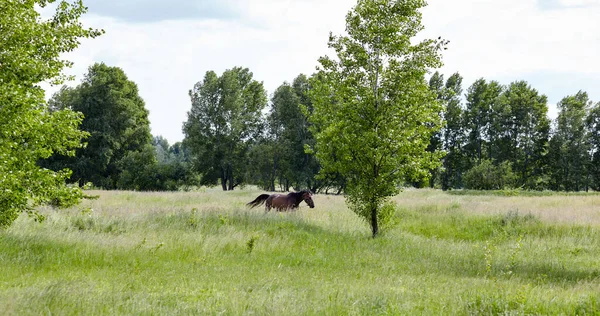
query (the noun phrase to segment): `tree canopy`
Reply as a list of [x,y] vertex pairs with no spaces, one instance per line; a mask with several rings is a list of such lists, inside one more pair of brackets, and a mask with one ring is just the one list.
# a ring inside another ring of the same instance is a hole
[[[96,63],[90,67],[81,84],[74,88],[63,87],[49,102],[51,107],[59,109],[67,108],[81,113],[85,116],[80,128],[91,135],[86,140],[87,146],[77,150],[76,156],[65,159],[55,156],[50,166],[68,167],[73,170],[73,178],[81,184],[91,182],[96,186],[108,189],[115,189],[122,173],[136,164],[141,165],[154,163],[154,150],[151,144],[152,139],[148,116],[148,111],[143,100],[139,95],[137,85],[129,79],[121,68],[109,66],[103,63]],[[129,156],[126,164],[122,160]]]
[[431,169],[439,165],[440,152],[425,152],[432,134],[441,127],[441,104],[436,99],[436,94],[430,90],[425,75],[429,69],[441,66],[441,51],[447,42],[441,39],[427,40],[412,44],[411,40],[422,30],[420,9],[426,5],[424,1],[359,0],[357,5],[346,16],[347,36],[330,36],[329,45],[337,53],[337,59],[326,57],[320,58],[320,70],[311,83],[314,111],[311,120],[315,125],[314,129],[316,140],[315,152],[324,172],[339,172],[346,180],[347,202],[354,211],[369,222],[375,237],[379,231],[378,221],[381,208],[388,198],[398,192],[399,186],[404,179],[426,177]]
[[224,190],[232,190],[243,182],[247,159],[249,146],[256,139],[262,128],[261,112],[267,104],[267,95],[262,83],[253,79],[253,75],[248,68],[235,67],[224,72],[220,77],[212,70],[206,73],[203,81],[197,83],[189,93],[192,104],[187,120],[182,127],[185,136],[184,143],[189,150],[194,167],[202,176],[202,184],[215,185],[219,180]]
[[75,149],[81,147],[81,139],[87,134],[77,129],[83,119],[82,115],[68,109],[52,111],[46,106],[44,90],[40,87],[40,83],[45,82],[60,84],[67,78],[63,73],[64,68],[71,66],[71,62],[62,59],[62,54],[73,51],[79,44],[79,39],[99,36],[103,31],[84,28],[78,19],[87,11],[80,0],[72,4],[61,2],[51,18],[44,20],[36,10],[36,6],[44,7],[54,0],[32,0],[30,1],[0,1],[0,101],[0,226],[10,225],[21,212],[39,204],[50,203],[65,206],[77,203],[83,194],[79,188],[65,185],[71,173],[68,169],[54,171],[39,167],[37,161],[48,157],[55,153],[66,155],[73,155]]

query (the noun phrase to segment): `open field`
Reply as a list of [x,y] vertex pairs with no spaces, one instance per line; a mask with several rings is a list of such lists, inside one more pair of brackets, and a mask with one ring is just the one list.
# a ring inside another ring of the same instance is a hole
[[535,314],[599,315],[600,309],[600,195],[509,197],[486,195],[453,195],[433,190],[408,190],[394,198],[399,207],[395,226],[376,239],[370,238],[369,227],[347,209],[341,196],[316,195],[314,210],[303,203],[297,212],[264,214],[263,208],[248,210],[243,205],[261,193],[255,190],[225,192],[209,189],[204,192],[147,193],[92,191],[101,197],[68,210],[41,209],[48,218],[40,224],[24,215],[11,228],[0,232],[0,314],[5,315],[225,314],[318,315],[400,314],[404,315]]

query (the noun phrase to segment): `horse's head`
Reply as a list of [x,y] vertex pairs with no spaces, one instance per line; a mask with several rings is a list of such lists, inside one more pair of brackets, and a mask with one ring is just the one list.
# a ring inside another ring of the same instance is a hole
[[307,190],[302,192],[302,199],[308,204],[310,208],[314,208],[314,203],[312,199],[312,194],[311,192]]

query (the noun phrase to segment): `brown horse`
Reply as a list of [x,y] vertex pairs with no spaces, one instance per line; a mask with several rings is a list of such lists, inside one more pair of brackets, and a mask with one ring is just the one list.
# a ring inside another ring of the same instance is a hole
[[278,211],[283,211],[289,209],[296,209],[303,200],[308,204],[310,208],[314,208],[314,203],[312,199],[312,194],[309,190],[304,190],[299,192],[292,192],[286,195],[280,194],[263,194],[259,195],[256,199],[246,204],[252,208],[260,205],[265,204],[265,211],[268,212],[271,208],[275,208]]

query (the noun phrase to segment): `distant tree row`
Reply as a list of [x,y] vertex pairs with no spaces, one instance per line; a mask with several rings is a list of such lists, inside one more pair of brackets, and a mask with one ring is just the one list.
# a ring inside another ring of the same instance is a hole
[[600,155],[598,151],[600,143],[600,103],[593,104],[582,90],[571,96],[566,96],[558,104],[558,118],[553,122],[548,118],[547,98],[524,81],[517,81],[505,86],[495,81],[478,80],[469,87],[464,96],[466,103],[462,104],[462,77],[458,74],[451,75],[445,82],[442,75],[435,73],[430,80],[430,88],[438,93],[438,98],[447,105],[442,114],[446,123],[444,128],[431,139],[429,150],[442,149],[447,153],[443,160],[443,167],[432,171],[429,185],[449,189],[463,188],[484,189],[520,188],[534,190],[580,191],[600,188]]
[[[82,185],[89,182],[106,189],[159,190],[173,190],[202,185],[220,185],[225,190],[232,190],[241,185],[253,184],[270,191],[306,188],[315,191],[339,193],[344,190],[347,179],[338,174],[319,174],[321,167],[314,154],[308,154],[306,148],[314,148],[315,142],[309,118],[314,109],[309,94],[311,90],[310,78],[301,74],[290,83],[285,82],[276,89],[269,100],[262,83],[255,81],[249,69],[237,67],[227,70],[220,76],[211,70],[190,91],[191,108],[183,125],[184,141],[171,145],[161,136],[151,137],[147,111],[135,84],[127,78],[123,70],[100,63],[90,67],[81,84],[74,88],[64,87],[49,100],[50,111],[69,109],[84,114],[81,129],[89,134],[84,148],[79,148],[73,157],[55,155],[39,164],[54,170],[69,169],[73,171],[72,179]],[[520,188],[534,190],[580,191],[600,188],[600,103],[593,104],[584,91],[565,97],[558,103],[559,113],[554,123],[548,118],[547,98],[524,81],[517,81],[505,86],[495,81],[477,80],[463,94],[462,77],[456,73],[447,78],[437,72],[429,79],[429,86],[444,106],[440,114],[444,121],[443,128],[431,137],[427,150],[432,153],[443,150],[442,167],[432,170],[427,178],[406,179],[407,185],[436,187],[444,189],[489,189]]]

